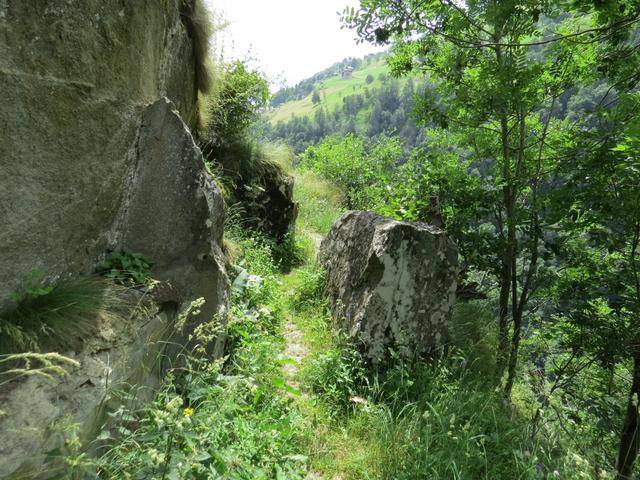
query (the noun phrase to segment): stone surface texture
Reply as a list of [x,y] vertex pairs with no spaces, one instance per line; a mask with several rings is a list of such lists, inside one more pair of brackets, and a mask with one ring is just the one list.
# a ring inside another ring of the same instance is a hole
[[106,413],[118,407],[122,401],[115,392],[128,390],[139,402],[150,399],[158,385],[162,371],[161,358],[173,330],[171,316],[163,312],[146,310],[129,323],[113,321],[101,324],[99,334],[89,340],[80,353],[66,352],[65,356],[79,362],[80,368],[68,368],[69,373],[66,377],[55,376],[51,380],[35,376],[15,381],[0,391],[0,405],[4,413],[0,418],[0,479],[51,479],[64,472],[65,438],[64,429],[77,424],[79,438],[88,444],[100,433],[107,418]]
[[353,211],[345,214],[335,223],[320,246],[319,261],[327,271],[327,293],[331,302],[334,321],[363,347],[369,359],[375,363],[387,359],[389,347],[403,356],[415,353],[421,355],[435,353],[446,343],[448,326],[454,304],[458,270],[457,249],[444,232],[436,227],[422,223],[397,221],[368,212]]
[[[181,0],[106,1],[102,0],[0,0],[0,178],[0,310],[28,273],[38,270],[50,278],[89,272],[105,250],[117,247],[117,220],[123,199],[135,185],[127,181],[137,167],[140,130],[145,107],[163,97],[168,97],[188,125],[194,125],[196,113],[196,92],[191,41],[180,17]],[[149,216],[159,206],[149,203]],[[174,201],[167,195],[165,202]]]
[[127,178],[127,187],[115,224],[113,241],[118,247],[141,253],[153,261],[155,277],[159,280],[169,282],[181,296],[179,303],[202,297],[205,301],[200,318],[209,319],[216,314],[224,314],[227,298],[228,282],[225,271],[224,257],[221,249],[224,219],[224,202],[220,191],[204,167],[202,155],[187,127],[165,97],[157,101],[143,111],[141,125],[135,150],[137,154],[134,167]]
[[158,378],[153,368],[163,349],[166,329],[179,307],[200,296],[206,300],[198,321],[226,313],[228,282],[221,248],[224,218],[223,197],[205,168],[203,158],[189,130],[197,116],[193,47],[180,13],[182,0],[64,0],[0,0],[0,231],[0,311],[10,307],[12,295],[34,271],[42,272],[48,281],[91,274],[108,251],[124,249],[144,254],[153,264],[153,276],[169,285],[156,313],[144,314],[132,324],[107,326],[98,337],[86,339],[84,351],[67,353],[81,365],[63,380],[50,381],[34,378],[0,387],[0,409],[7,414],[0,418],[0,478],[48,478],[46,456],[61,445],[59,424],[66,418],[79,425],[82,439],[90,440],[100,428],[104,409],[114,389],[130,383],[151,392]]
[[262,179],[260,184],[239,185],[234,194],[235,197],[242,207],[243,220],[247,226],[263,231],[278,241],[282,241],[289,233],[294,231],[298,210],[298,204],[293,200],[294,178],[285,174],[276,176],[269,175]]

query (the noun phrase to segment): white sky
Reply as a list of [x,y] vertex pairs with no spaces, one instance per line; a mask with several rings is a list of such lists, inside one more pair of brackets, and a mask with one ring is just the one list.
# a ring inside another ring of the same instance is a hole
[[248,58],[256,60],[250,64],[265,72],[276,89],[280,87],[283,81],[288,85],[293,85],[347,57],[361,57],[369,53],[382,50],[369,44],[356,44],[354,31],[341,30],[338,12],[342,12],[346,6],[357,6],[359,2],[355,0],[205,0],[209,7],[215,11],[222,11],[230,24],[223,39],[225,59]]

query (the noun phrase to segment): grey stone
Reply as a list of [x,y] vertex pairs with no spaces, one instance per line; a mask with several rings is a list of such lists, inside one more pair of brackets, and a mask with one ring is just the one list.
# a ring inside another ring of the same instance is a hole
[[321,245],[318,260],[327,271],[327,295],[331,301],[333,318],[339,326],[362,345],[369,359],[374,363],[386,359],[389,347],[404,356],[415,353],[421,355],[434,353],[443,347],[447,340],[448,323],[454,306],[458,270],[457,249],[440,228],[422,223],[397,221],[368,212],[351,211],[345,214],[335,223]]
[[31,377],[5,385],[0,393],[0,404],[4,413],[0,418],[0,479],[45,479],[54,477],[65,471],[64,455],[66,454],[64,428],[76,424],[78,436],[85,445],[92,441],[108,422],[107,413],[123,403],[116,394],[125,390],[135,395],[136,404],[152,398],[163,372],[162,357],[173,331],[171,316],[161,312],[148,311],[129,322],[103,323],[100,327],[100,333],[86,342],[81,353],[68,352],[64,355],[80,363],[79,367],[70,369],[67,376],[50,379]]
[[125,182],[135,165],[137,139],[142,110],[149,104],[164,96],[170,98],[190,126],[195,123],[196,101],[192,46],[179,12],[180,0],[148,0],[119,2],[99,0],[50,1],[46,0],[0,0],[0,177],[0,310],[30,271],[39,270],[50,279],[90,272],[99,256],[114,246],[112,228],[124,194]]
[[201,318],[208,320],[218,313],[223,317],[227,299],[228,284],[223,254],[221,249],[224,219],[224,206],[222,194],[205,169],[202,155],[187,127],[167,99],[160,99],[144,111],[136,149],[136,164],[127,182],[127,187],[115,227],[116,243],[121,248],[141,253],[154,262],[154,272],[157,279],[171,283],[181,296],[179,303],[201,297],[205,299]]
[[290,233],[294,232],[298,211],[298,205],[293,199],[294,177],[284,174],[279,175],[269,175],[262,179],[260,184],[240,184],[234,195],[242,207],[244,225],[263,231],[276,240],[281,241]]

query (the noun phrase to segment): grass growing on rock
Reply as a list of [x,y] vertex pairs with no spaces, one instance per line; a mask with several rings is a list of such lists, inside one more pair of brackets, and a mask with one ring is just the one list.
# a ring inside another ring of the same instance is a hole
[[84,339],[96,332],[101,322],[118,321],[128,318],[133,307],[128,289],[107,278],[95,277],[88,277],[79,279],[60,281],[51,285],[37,280],[27,282],[22,292],[16,292],[16,301],[14,307],[0,314],[0,353],[12,353],[30,351],[80,349]]

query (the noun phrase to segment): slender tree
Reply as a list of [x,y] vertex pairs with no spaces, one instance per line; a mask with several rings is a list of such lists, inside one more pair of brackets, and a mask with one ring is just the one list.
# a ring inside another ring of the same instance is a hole
[[[559,18],[562,12],[541,0],[472,2],[464,4],[450,0],[428,1],[388,1],[362,1],[360,10],[348,9],[343,17],[345,24],[356,29],[361,39],[378,43],[393,42],[394,48],[390,63],[393,73],[400,75],[415,70],[427,72],[437,83],[436,97],[447,99],[437,105],[424,101],[421,116],[465,137],[477,164],[488,163],[485,202],[491,212],[490,222],[495,229],[496,240],[488,245],[487,255],[493,258],[494,272],[499,282],[499,337],[498,360],[499,372],[507,371],[504,395],[509,396],[514,382],[524,314],[529,301],[536,290],[541,246],[545,226],[541,214],[544,207],[543,186],[548,179],[549,163],[553,162],[552,138],[562,126],[553,116],[558,97],[582,79],[592,66],[592,51],[562,40],[568,28],[585,29],[590,27],[591,17],[543,23],[540,17]],[[551,135],[551,124],[556,132]]]

